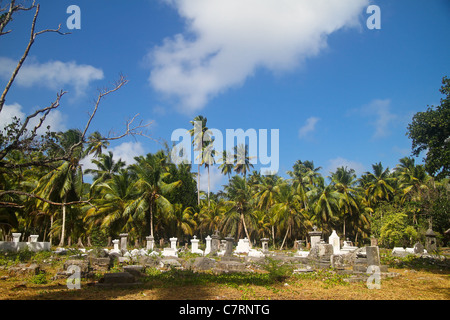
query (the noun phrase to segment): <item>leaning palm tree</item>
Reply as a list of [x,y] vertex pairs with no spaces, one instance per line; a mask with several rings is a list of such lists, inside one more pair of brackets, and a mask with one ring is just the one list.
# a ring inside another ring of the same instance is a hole
[[164,178],[170,174],[166,171],[161,163],[161,159],[155,155],[149,154],[145,157],[136,157],[137,163],[131,166],[138,179],[135,183],[135,187],[141,195],[132,201],[125,210],[125,214],[132,213],[133,219],[136,223],[144,224],[148,214],[150,236],[154,236],[153,223],[154,213],[159,213],[167,215],[173,212],[172,204],[164,197],[181,184],[180,181],[169,183],[164,182]]

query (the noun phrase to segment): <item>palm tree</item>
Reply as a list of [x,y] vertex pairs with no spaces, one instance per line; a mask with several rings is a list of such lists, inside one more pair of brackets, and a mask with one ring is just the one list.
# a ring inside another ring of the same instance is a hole
[[96,184],[104,182],[110,179],[122,169],[126,166],[126,163],[121,160],[115,161],[113,158],[113,154],[110,150],[107,154],[103,154],[99,155],[99,159],[92,159],[91,162],[97,166],[97,169],[86,169],[84,174],[93,174],[93,186],[97,185]]
[[[202,158],[203,156],[204,141],[208,141],[210,137],[208,136],[209,134],[208,128],[206,126],[207,118],[202,116],[203,115],[199,115],[189,122],[193,125],[193,129],[189,130],[190,135],[194,138],[192,142],[194,146],[194,151],[199,152],[199,158]],[[198,205],[200,205],[200,167],[203,161],[198,161],[197,190],[198,188]]]
[[250,240],[246,222],[250,218],[252,206],[250,202],[251,194],[248,187],[247,187],[245,179],[238,176],[233,176],[231,179],[229,184],[224,187],[225,191],[229,200],[224,203],[229,206],[229,210],[225,213],[224,226],[228,229],[235,231],[237,237],[240,238],[242,234],[242,229],[244,230],[246,237]]
[[[65,203],[72,201],[80,200],[83,186],[82,179],[82,171],[79,162],[82,156],[82,144],[73,151],[71,161],[63,161],[59,166],[42,177],[39,181],[34,194],[44,198],[63,203],[62,208],[62,217],[60,246],[64,246],[65,233],[66,207]],[[81,141],[82,134],[81,131],[72,129],[58,134],[59,143],[54,151],[57,154],[65,154]],[[38,206],[42,206],[42,210],[45,211],[49,209],[49,204],[37,201]]]
[[362,180],[363,185],[369,203],[373,208],[376,204],[381,201],[389,201],[393,199],[395,191],[392,185],[394,179],[392,178],[388,168],[384,169],[381,163],[372,164],[373,173],[367,172],[363,175]]
[[105,182],[100,183],[91,187],[97,189],[93,193],[97,194],[98,198],[94,200],[95,207],[92,207],[87,210],[84,220],[91,230],[95,226],[100,226],[101,229],[108,230],[112,236],[116,236],[125,230],[128,232],[133,228],[133,221],[130,210],[126,210],[132,202],[138,195],[134,186],[135,181],[132,179],[129,170],[121,169],[118,174],[113,175],[110,179]]
[[187,207],[183,209],[182,204],[177,203],[173,205],[173,209],[169,215],[168,214],[167,220],[169,225],[173,226],[172,230],[172,234],[175,234],[178,239],[182,239],[184,235],[192,236],[197,225],[196,221],[194,219],[194,211],[192,207]]
[[215,156],[216,152],[213,148],[213,141],[208,141],[210,142],[205,142],[205,147],[203,153],[202,161],[204,165],[207,169],[208,175],[208,186],[207,195],[208,205],[209,207],[210,201],[210,166],[215,164]]
[[347,167],[338,167],[334,173],[331,173],[331,183],[334,187],[342,196],[339,200],[339,206],[343,215],[343,233],[344,239],[346,236],[346,219],[348,218],[353,219],[359,216],[359,209],[357,200],[358,194],[356,189],[355,189],[357,182],[355,170],[351,169],[347,169]]
[[280,250],[283,248],[287,238],[290,233],[292,237],[294,227],[302,225],[301,213],[306,209],[302,205],[302,199],[288,183],[285,182],[275,187],[277,188],[276,197],[276,202],[271,208],[275,215],[278,223],[280,227],[286,227],[286,232],[283,241],[281,245]]
[[253,164],[251,162],[252,157],[249,156],[249,149],[248,145],[246,145],[240,144],[242,145],[235,146],[234,149],[234,158],[235,162],[234,171],[239,174],[242,174],[246,181],[246,175],[250,168],[253,168]]
[[328,229],[331,223],[336,219],[336,214],[340,211],[339,206],[339,201],[341,197],[341,194],[333,188],[333,185],[325,185],[324,178],[318,180],[318,185],[307,192],[307,195],[310,200],[310,205],[313,213],[315,217],[316,222],[320,224],[324,230],[326,225]]
[[199,214],[199,228],[200,232],[211,233],[215,231],[220,229],[225,212],[227,211],[223,201],[219,201],[211,200],[209,206],[205,205],[201,206]]
[[154,237],[153,223],[154,213],[158,212],[167,215],[172,213],[173,209],[172,205],[165,196],[181,184],[180,181],[169,183],[164,182],[164,178],[168,176],[169,174],[162,165],[162,159],[155,155],[149,154],[145,157],[141,156],[135,158],[137,162],[136,164],[131,166],[138,179],[134,184],[140,195],[138,198],[133,200],[126,209],[126,213],[131,212],[133,213],[133,219],[142,223],[146,220],[146,216],[148,213],[149,223],[150,235]]
[[219,169],[221,169],[221,173],[228,176],[228,181],[230,181],[230,176],[233,171],[234,167],[234,160],[227,151],[223,151],[221,162],[220,166],[219,164]]

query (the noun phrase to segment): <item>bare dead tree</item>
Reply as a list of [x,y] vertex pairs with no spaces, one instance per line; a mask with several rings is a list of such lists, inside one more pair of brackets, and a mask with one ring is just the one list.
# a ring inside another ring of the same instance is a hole
[[[94,103],[93,109],[85,126],[79,142],[73,145],[62,155],[54,156],[47,154],[40,154],[40,156],[30,156],[30,158],[18,163],[8,158],[12,151],[29,152],[30,154],[38,149],[36,140],[38,130],[43,124],[50,112],[60,107],[61,100],[66,93],[65,91],[60,91],[55,99],[49,106],[42,108],[27,116],[23,122],[17,125],[7,143],[0,144],[0,172],[11,172],[16,169],[35,167],[48,167],[53,168],[62,161],[71,161],[75,150],[87,142],[87,136],[92,122],[103,99],[107,96],[117,91],[129,82],[122,74],[118,79],[111,88],[100,89],[97,98]],[[61,32],[61,24],[55,29],[47,29],[35,32],[36,22],[39,14],[40,6],[33,1],[30,6],[26,6],[19,4],[13,0],[6,6],[0,9],[0,36],[9,34],[12,30],[4,31],[7,24],[11,21],[14,14],[20,11],[26,11],[35,10],[31,26],[30,37],[26,48],[21,58],[15,68],[0,97],[0,115],[6,100],[6,97],[26,59],[37,37],[45,33],[56,33],[62,35],[69,34]],[[137,115],[127,122],[125,130],[122,134],[98,138],[98,142],[121,139],[126,136],[141,136],[148,137],[143,130],[150,125],[144,124],[133,125]],[[0,197],[15,195],[30,198],[34,198],[55,206],[63,206],[79,204],[90,204],[90,200],[62,203],[51,201],[38,196],[38,195],[20,190],[0,190]],[[0,201],[0,207],[7,207],[22,208],[23,206],[15,203],[10,200]],[[38,119],[37,123],[31,131],[28,129],[31,119]]]

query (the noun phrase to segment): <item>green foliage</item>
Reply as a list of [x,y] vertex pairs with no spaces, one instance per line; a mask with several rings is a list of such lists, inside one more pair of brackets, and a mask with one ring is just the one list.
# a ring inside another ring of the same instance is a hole
[[268,272],[268,276],[271,282],[282,282],[286,280],[290,275],[291,277],[294,267],[294,266],[290,264],[283,263],[282,261],[270,258],[271,257],[266,256],[264,260],[264,263],[258,264],[263,269]]
[[372,235],[379,237],[380,242],[389,247],[400,246],[406,246],[411,245],[418,240],[418,232],[411,224],[410,220],[411,212],[411,208],[407,206],[403,207],[389,204],[383,204],[378,207],[371,218],[372,228]]
[[46,274],[45,272],[41,272],[33,276],[30,280],[31,283],[36,284],[46,284],[48,283],[48,279]]
[[443,178],[449,176],[450,172],[450,141],[448,140],[450,136],[450,80],[446,76],[442,80],[442,85],[440,92],[446,96],[441,101],[441,105],[434,107],[429,107],[426,112],[419,112],[414,115],[412,122],[408,127],[408,135],[412,142],[413,155],[419,156],[421,152],[426,150],[425,163],[425,167],[428,173],[439,178]]

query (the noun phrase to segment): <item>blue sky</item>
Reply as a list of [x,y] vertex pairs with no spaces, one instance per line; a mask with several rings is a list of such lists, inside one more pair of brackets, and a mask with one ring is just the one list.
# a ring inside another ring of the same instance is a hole
[[[56,130],[85,127],[97,88],[111,85],[121,72],[130,80],[127,85],[103,102],[91,128],[106,134],[112,130],[118,133],[123,131],[125,122],[137,114],[144,123],[152,122],[148,132],[155,140],[169,142],[173,131],[180,128],[190,129],[189,120],[200,114],[208,118],[208,127],[224,131],[228,129],[279,129],[279,174],[285,176],[296,160],[312,160],[326,177],[332,169],[342,165],[354,168],[358,174],[371,170],[371,165],[381,161],[384,166],[393,168],[401,158],[410,154],[411,142],[406,135],[406,128],[413,114],[439,102],[442,76],[450,75],[450,43],[446,37],[450,24],[450,4],[445,0],[424,1],[350,0],[346,1],[254,0],[241,1],[199,0],[142,0],[134,3],[116,0],[76,1],[53,1],[43,0],[37,26],[39,30],[61,26],[61,30],[71,35],[43,34],[38,38],[15,85],[7,97],[6,106],[0,117],[2,124],[12,115],[24,116],[38,107],[48,106],[61,88],[68,91],[58,111],[53,113],[47,122]],[[4,86],[13,66],[20,57],[28,41],[32,12],[22,12],[9,27],[14,31],[0,39],[0,84]],[[111,143],[110,151],[130,162],[135,155],[158,151],[162,144],[143,137],[130,138]],[[68,30],[66,22],[70,15],[66,13],[68,5],[79,5],[81,16],[81,30]],[[381,13],[381,29],[368,29],[365,22],[372,16],[365,11],[369,5],[378,5]],[[228,180],[214,169],[211,177],[214,191]],[[206,181],[206,175],[202,175],[202,186]]]

